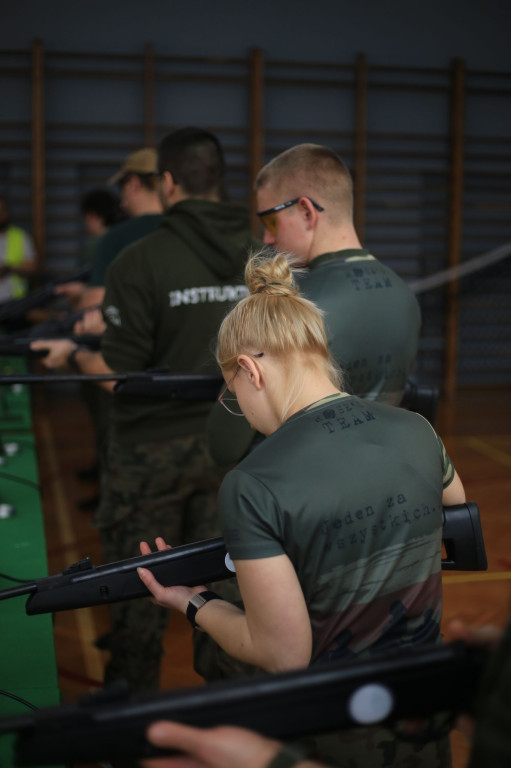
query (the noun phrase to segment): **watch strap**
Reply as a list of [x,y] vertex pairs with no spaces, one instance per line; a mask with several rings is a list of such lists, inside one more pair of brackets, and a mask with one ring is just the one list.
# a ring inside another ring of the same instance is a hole
[[211,600],[218,599],[222,599],[219,595],[211,591],[207,590],[196,594],[190,600],[187,607],[186,616],[194,629],[198,629],[199,628],[195,620],[197,611],[204,605]]

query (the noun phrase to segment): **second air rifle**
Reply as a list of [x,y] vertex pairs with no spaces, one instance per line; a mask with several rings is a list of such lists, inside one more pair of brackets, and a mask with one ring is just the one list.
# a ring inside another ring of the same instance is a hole
[[[89,557],[69,567],[59,574],[37,579],[0,591],[0,600],[23,595],[29,595],[26,605],[26,612],[30,615],[91,606],[150,596],[149,592],[138,576],[137,567],[143,567],[151,570],[157,580],[165,586],[196,586],[235,577],[234,565],[227,552],[223,538],[214,538],[94,567]],[[487,570],[487,561],[477,505],[473,501],[443,508],[443,542],[448,556],[442,560],[442,568],[446,570]]]
[[207,685],[143,696],[107,688],[77,702],[1,719],[0,733],[16,733],[15,765],[47,765],[118,761],[124,766],[134,766],[142,758],[161,756],[167,752],[152,746],[146,739],[146,730],[150,724],[160,720],[169,720],[200,727],[227,725],[241,726],[277,739],[299,739],[321,733],[377,724],[390,725],[404,718],[426,717],[441,712],[451,715],[450,724],[458,712],[472,713],[481,676],[490,652],[458,642],[443,645],[403,648],[366,659],[351,659],[314,665],[305,670],[268,674],[241,680],[214,682]]

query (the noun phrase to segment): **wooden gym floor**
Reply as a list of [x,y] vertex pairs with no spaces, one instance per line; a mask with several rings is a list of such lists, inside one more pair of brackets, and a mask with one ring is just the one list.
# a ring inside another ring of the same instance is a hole
[[[453,409],[449,409],[441,402],[436,426],[464,483],[468,499],[479,504],[489,564],[488,572],[483,573],[444,572],[444,636],[449,640],[449,621],[458,617],[473,625],[494,624],[503,625],[508,614],[511,585],[511,503],[511,393],[508,389],[459,392]],[[53,389],[39,387],[34,392],[34,424],[37,438],[40,479],[47,540],[49,573],[56,573],[88,554],[96,566],[102,562],[98,535],[92,524],[92,513],[80,511],[76,505],[77,501],[93,494],[98,489],[94,483],[79,480],[76,475],[77,468],[90,464],[94,459],[91,427],[86,409],[75,393],[53,384]],[[61,692],[64,701],[71,701],[101,686],[102,672],[107,654],[93,645],[95,639],[109,629],[108,609],[103,607],[56,613],[54,619],[55,642]],[[165,660],[160,687],[167,689],[202,683],[192,669],[191,630],[182,615],[174,615],[170,621],[165,640]],[[452,732],[454,768],[465,768],[469,748],[461,734]]]

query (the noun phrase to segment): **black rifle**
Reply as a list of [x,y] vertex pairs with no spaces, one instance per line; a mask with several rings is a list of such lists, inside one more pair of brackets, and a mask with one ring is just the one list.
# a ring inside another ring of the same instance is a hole
[[[38,337],[27,336],[27,337],[15,335],[17,336],[4,337],[0,336],[0,356],[45,357],[48,353],[48,349],[31,350],[30,346]],[[50,334],[40,337],[49,340],[61,340],[65,338],[89,349],[96,351],[100,349],[101,341],[101,335],[89,334],[85,334],[66,336],[54,336]]]
[[26,296],[20,299],[12,299],[0,304],[0,323],[15,320],[21,317],[30,310],[37,307],[43,306],[55,298],[55,287],[60,284],[77,281],[82,282],[87,282],[90,276],[91,266],[85,266],[65,278],[64,276],[54,278],[45,283],[41,288],[31,292]]
[[[222,538],[215,538],[181,546],[100,566],[93,566],[89,557],[67,568],[60,574],[42,578],[0,591],[0,600],[27,594],[26,612],[30,615],[91,606],[143,597],[147,597],[149,593],[137,574],[138,566],[150,569],[158,581],[165,586],[196,586],[210,582],[231,578],[236,575]],[[463,504],[444,508],[444,544],[449,557],[442,561],[442,567],[451,570],[484,570],[488,567],[477,506],[473,501]]]
[[471,712],[482,671],[488,657],[488,652],[458,643],[433,645],[382,654],[369,660],[350,660],[317,665],[301,671],[262,675],[248,680],[226,681],[148,696],[136,695],[108,688],[73,704],[49,708],[25,715],[0,720],[0,732],[14,732],[18,734],[15,752],[17,765],[92,762],[110,760],[131,760],[164,755],[165,751],[152,747],[144,737],[148,725],[158,720],[172,720],[195,726],[235,725],[249,728],[269,737],[289,739],[331,731],[381,723],[390,724],[402,719],[428,716],[438,712]]
[[[0,385],[21,384],[33,384],[51,382],[69,383],[74,382],[91,382],[116,381],[113,391],[116,395],[158,397],[158,398],[214,401],[218,396],[223,380],[219,374],[190,374],[184,375],[172,374],[165,370],[157,369],[139,372],[103,374],[57,374],[53,375],[25,374],[18,374],[0,376]],[[81,336],[76,336],[75,340],[80,343]]]

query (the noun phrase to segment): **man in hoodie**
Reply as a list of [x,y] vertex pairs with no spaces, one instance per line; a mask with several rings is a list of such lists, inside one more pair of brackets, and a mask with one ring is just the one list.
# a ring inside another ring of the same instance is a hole
[[[50,347],[50,354],[43,360],[48,367],[74,366],[86,373],[126,372],[166,367],[174,374],[203,374],[217,372],[211,343],[229,306],[247,294],[242,269],[252,242],[247,211],[225,201],[223,152],[215,135],[197,128],[184,128],[165,137],[158,150],[159,191],[165,212],[157,229],[120,253],[107,273],[103,311],[107,326],[99,354],[66,341],[33,343],[34,348]],[[126,397],[113,397],[108,458],[108,486],[95,521],[101,531],[105,562],[136,556],[140,541],[161,536],[175,545],[218,535],[216,516],[216,492],[223,474],[209,457],[204,435],[210,402]],[[135,690],[157,688],[166,612],[145,599],[112,604],[111,659],[105,671],[105,683],[124,677]]]

